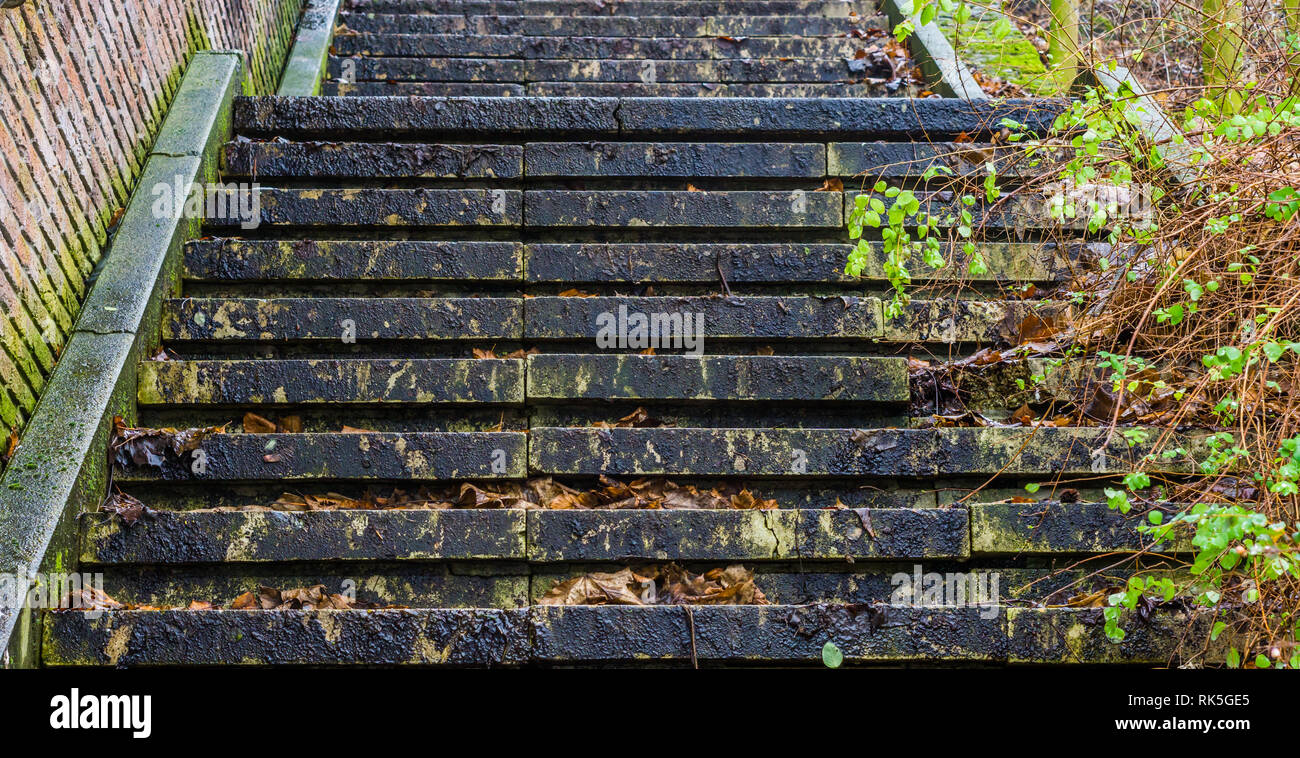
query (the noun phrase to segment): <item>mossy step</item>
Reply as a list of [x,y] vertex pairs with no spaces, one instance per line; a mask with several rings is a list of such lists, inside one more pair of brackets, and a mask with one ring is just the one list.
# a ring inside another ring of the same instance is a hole
[[[758,296],[712,297],[570,297],[538,296],[526,300],[524,337],[534,339],[571,339],[594,340],[603,335],[613,339],[620,327],[630,340],[640,322],[646,330],[658,326],[663,338],[681,335],[728,339],[868,339],[882,334],[882,312],[880,300],[870,297]],[[686,330],[686,314],[693,315],[693,329]],[[625,349],[642,349],[629,341]]]
[[972,552],[981,555],[1040,555],[1082,553],[1122,553],[1148,550],[1160,552],[1172,549],[1185,550],[1189,544],[1184,540],[1155,546],[1152,538],[1139,532],[1137,527],[1147,522],[1142,517],[1121,514],[1104,503],[1058,503],[1017,503],[971,504]]
[[524,366],[520,359],[470,359],[347,359],[289,360],[212,360],[143,362],[139,367],[138,403],[142,406],[177,405],[218,405],[453,404],[500,403],[517,404],[524,403]]
[[526,86],[521,83],[432,82],[364,81],[353,82],[325,81],[322,85],[322,95],[328,97],[361,96],[365,97],[384,96],[482,97],[503,97],[522,96],[526,94]]
[[905,358],[845,356],[720,356],[640,355],[540,354],[527,357],[527,383],[529,400],[579,400],[775,401],[782,400],[907,403],[909,397],[908,376]]
[[591,228],[595,227],[716,228],[840,228],[844,224],[841,193],[798,190],[786,191],[602,191],[528,190],[525,194],[524,224],[531,227]]
[[969,556],[967,517],[965,510],[884,508],[851,510],[761,510],[533,511],[528,514],[528,557],[531,562],[653,560],[710,561],[834,560],[959,559]]
[[257,194],[256,212],[243,219],[233,197],[239,190],[217,190],[218,194],[224,194],[232,198],[225,207],[232,209],[223,216],[204,218],[204,227],[229,230],[276,227],[476,227],[519,226],[523,215],[523,193],[517,190],[497,189],[429,189],[425,188],[395,189],[354,188],[350,189],[296,189],[260,188]]
[[[1009,643],[1008,656],[1009,663],[1044,664],[1135,664],[1162,665],[1170,662],[1179,643],[1185,639],[1208,639],[1211,618],[1201,615],[1195,622],[1186,612],[1154,611],[1145,620],[1125,625],[1126,636],[1119,645],[1109,641],[1104,634],[1104,621],[1101,608],[1025,608],[1013,607],[1006,610]],[[1226,638],[1210,647],[1220,650],[1226,647]],[[1214,659],[1214,653],[1207,653],[1207,659]]]
[[387,340],[462,340],[517,339],[523,335],[523,300],[519,298],[188,298],[163,301],[162,339],[180,341],[206,341],[210,340],[256,342],[305,341],[328,342]]
[[704,178],[736,177],[755,178],[821,178],[826,172],[826,148],[821,144],[760,143],[554,142],[526,144],[524,156],[527,177],[631,177]]
[[491,84],[521,84],[529,80],[527,62],[521,59],[470,58],[370,58],[366,57],[346,58],[332,56],[327,61],[326,74],[329,78],[356,81],[380,81],[455,82]]
[[1016,146],[1003,146],[965,142],[907,143],[877,141],[873,142],[838,142],[827,145],[828,176],[849,177],[862,176],[868,180],[922,178],[927,171],[934,171],[935,178],[941,181],[948,176],[986,176],[989,170],[988,165],[993,165],[999,178],[1018,178],[1022,176],[1036,176],[1038,172],[1024,156],[1024,149]]
[[520,478],[526,474],[526,435],[519,432],[425,432],[395,433],[352,432],[343,433],[259,434],[214,434],[201,441],[202,467],[192,452],[180,460],[169,454],[160,466],[118,467],[117,481],[266,481],[289,480],[443,480]]
[[[585,283],[719,283],[724,280],[731,284],[784,283],[848,283],[860,281],[844,272],[852,245],[823,243],[667,243],[531,243],[526,246],[526,278],[528,282]],[[949,265],[934,270],[917,259],[908,268],[914,280],[928,280],[1049,282],[1068,278],[1071,258],[1078,256],[1084,246],[1062,248],[1054,244],[982,242],[978,248],[988,267],[984,274],[969,274],[966,257],[956,244],[946,244],[941,251]],[[886,256],[880,243],[867,243],[870,250],[862,276],[867,279],[884,280]]]
[[935,471],[936,438],[932,432],[918,430],[790,429],[621,428],[535,427],[530,430],[529,469],[535,474],[632,476],[657,475],[799,477],[808,476],[923,476]]
[[64,611],[45,615],[42,661],[48,666],[373,665],[427,665],[474,666],[667,662],[688,666],[693,662],[739,664],[785,663],[821,666],[823,644],[833,641],[850,664],[952,661],[1034,663],[1157,664],[1167,662],[1187,625],[1186,615],[1157,611],[1146,624],[1136,624],[1120,645],[1104,637],[1099,609],[1040,609],[993,606],[933,607],[827,604],[748,606],[536,606],[525,609],[425,609],[286,611]]
[[[880,243],[867,242],[869,252],[861,278],[847,276],[845,268],[852,245],[833,243],[694,243],[672,242],[600,243],[527,243],[496,241],[359,240],[253,240],[233,238],[210,238],[186,243],[182,277],[188,281],[211,282],[291,281],[297,282],[394,280],[481,284],[500,283],[697,283],[722,284],[809,283],[855,284],[863,279],[884,281],[886,256]],[[912,279],[971,282],[1050,282],[1068,279],[1072,260],[1092,245],[1082,244],[1062,247],[1049,243],[980,242],[978,248],[988,270],[972,275],[959,245],[945,243],[942,253],[948,265],[933,270],[918,259],[908,265]]]
[[[1033,428],[988,427],[984,428],[948,428],[936,430],[940,457],[939,465],[941,472],[980,475],[1103,474],[1126,474],[1134,470],[1170,473],[1191,473],[1193,465],[1186,455],[1147,461],[1146,457],[1153,451],[1163,431],[1156,428],[1134,428],[1129,431],[1143,433],[1147,441],[1130,445],[1123,434],[1100,427],[1055,427]],[[1198,452],[1201,433],[1188,432],[1176,435],[1166,449],[1184,448],[1192,453]]]
[[521,510],[452,510],[320,511],[296,512],[156,512],[130,526],[100,514],[83,514],[80,525],[80,561],[89,565],[250,563],[328,561],[443,560],[521,560],[526,557],[525,512]]
[[941,300],[926,300],[914,299],[904,306],[900,315],[885,319],[882,339],[891,342],[958,344],[962,343],[993,344],[1004,342],[1016,342],[1022,326],[1031,316],[1051,324],[1065,309],[1059,304],[1018,300],[979,300],[954,298]]
[[157,512],[130,526],[100,514],[84,514],[80,526],[80,562],[97,566],[273,563],[356,561],[408,561],[527,560],[535,563],[644,560],[717,561],[965,559],[970,553],[966,510],[960,509],[884,509],[846,510],[626,510],[622,511],[424,510],[374,510],[286,512]]
[[860,40],[844,37],[695,37],[605,36],[548,36],[432,34],[361,34],[335,36],[333,47],[337,56],[405,57],[514,58],[528,60],[719,60],[749,58],[793,59],[850,58],[865,46]]
[[237,132],[249,136],[344,140],[451,137],[459,140],[471,132],[485,139],[507,134],[540,139],[543,134],[574,140],[602,134],[628,139],[666,135],[688,135],[698,139],[742,134],[754,141],[780,136],[840,141],[855,139],[951,139],[964,132],[974,140],[991,133],[1005,117],[1043,132],[1063,109],[1063,100],[1031,100],[966,101],[954,98],[906,99],[882,98],[541,98],[531,97],[483,98],[386,97],[368,98],[306,98],[265,96],[236,98],[233,124]]
[[421,280],[435,282],[517,282],[523,279],[524,246],[517,242],[478,241],[370,240],[259,240],[213,238],[187,242],[184,250],[182,278],[193,281],[294,280]]
[[[650,84],[639,82],[530,82],[524,85],[528,96],[551,97],[705,97],[779,98],[878,97],[890,94],[885,86],[879,84],[831,83],[725,83],[703,82],[656,83]],[[900,88],[894,95],[908,97],[910,90]]]
[[[876,4],[869,2],[847,2],[843,0],[620,0],[616,9],[617,13],[636,17],[653,16],[780,15],[846,18],[852,13],[866,18],[877,12]],[[573,17],[614,13],[615,9],[595,7],[590,3],[567,0],[368,0],[360,10],[379,14],[478,15],[520,15]]]
[[488,666],[524,664],[529,654],[530,628],[527,610],[437,608],[414,610],[344,611],[165,611],[57,612],[45,617],[42,661],[46,666],[87,666],[334,665],[389,664]]
[[1000,475],[1121,474],[1137,469],[1175,473],[1191,471],[1186,459],[1144,461],[1150,445],[1131,447],[1120,437],[1095,428],[949,428],[934,430],[902,429],[632,428],[535,427],[530,431],[529,464],[533,473],[564,475],[662,475],[800,477],[834,476],[923,477],[943,475]]
[[631,59],[510,58],[400,57],[379,57],[359,56],[351,58],[331,57],[328,70],[332,78],[351,76],[357,81],[450,81],[488,83],[571,82],[608,83],[715,83],[719,84],[840,83],[860,77],[844,57],[797,58]]
[[102,574],[105,593],[122,603],[164,608],[184,608],[197,599],[228,608],[239,595],[266,587],[286,589],[323,585],[330,594],[354,593],[357,602],[388,607],[434,608],[519,608],[529,605],[530,579],[526,563],[509,561],[314,561],[283,563],[215,563],[137,565],[129,564],[96,566],[95,573]]
[[523,174],[523,147],[518,145],[350,143],[316,142],[261,142],[237,141],[224,145],[224,176],[228,178],[414,178],[503,179],[520,178]]
[[660,37],[775,36],[779,35],[830,36],[844,35],[854,28],[886,28],[887,20],[880,16],[867,17],[853,23],[846,18],[794,15],[741,16],[702,16],[697,13],[677,16],[582,15],[578,16],[480,15],[427,15],[363,13],[343,13],[338,21],[349,30],[362,33],[572,36],[643,36]]

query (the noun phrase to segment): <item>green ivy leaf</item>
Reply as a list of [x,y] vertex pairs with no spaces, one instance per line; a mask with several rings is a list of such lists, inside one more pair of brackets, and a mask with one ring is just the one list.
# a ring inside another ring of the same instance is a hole
[[841,666],[844,658],[843,654],[839,647],[832,642],[828,641],[824,645],[822,649],[822,659],[825,666],[833,669]]

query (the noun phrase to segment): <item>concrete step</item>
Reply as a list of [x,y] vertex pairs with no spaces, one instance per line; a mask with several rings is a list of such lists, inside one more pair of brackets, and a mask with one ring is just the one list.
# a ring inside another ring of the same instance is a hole
[[1136,625],[1122,644],[1111,644],[1102,633],[1099,609],[979,607],[725,605],[692,607],[673,606],[537,607],[526,609],[440,609],[280,611],[160,611],[64,612],[48,614],[43,641],[44,662],[54,666],[191,666],[237,664],[313,665],[405,665],[488,666],[542,664],[676,663],[821,664],[823,644],[834,640],[850,664],[894,664],[911,662],[1094,663],[1164,664],[1188,621],[1181,613],[1155,612],[1148,623]]
[[192,481],[369,480],[441,480],[523,478],[526,471],[526,435],[516,432],[428,432],[394,433],[349,432],[341,433],[264,434],[215,434],[202,441],[204,465],[196,470],[193,454],[181,459],[169,455],[161,466],[118,466],[116,478],[120,482],[151,481]]
[[[361,281],[490,284],[654,284],[687,283],[743,285],[760,284],[849,284],[861,281],[843,273],[852,246],[844,243],[720,243],[668,242],[603,243],[528,243],[487,241],[359,240],[262,240],[213,238],[188,242],[184,254],[184,278],[193,282]],[[1068,279],[1073,259],[1090,247],[1082,244],[1059,249],[1053,244],[980,242],[978,250],[988,265],[986,273],[970,274],[963,253],[949,244],[942,251],[949,265],[936,270],[917,260],[908,265],[913,280],[1045,283]],[[867,243],[871,252],[862,275],[865,280],[884,281],[886,257],[879,243]]]
[[497,509],[264,512],[161,512],[126,529],[116,520],[89,513],[81,521],[81,562],[98,566],[361,561],[464,561],[480,559],[545,563],[645,560],[699,561],[862,560],[962,560],[970,557],[967,510],[886,508],[851,510],[658,510],[590,511]]
[[519,404],[524,402],[524,362],[518,359],[470,359],[419,359],[247,360],[153,361],[140,364],[137,400],[141,406],[180,406],[317,405],[420,404]]
[[617,60],[692,61],[742,59],[781,59],[851,58],[869,44],[853,37],[718,37],[696,38],[633,36],[546,36],[431,34],[353,34],[337,36],[334,42],[335,55],[341,57],[454,58],[513,58],[527,60]]
[[187,298],[166,300],[163,305],[162,334],[165,341],[234,341],[257,342],[308,341],[343,343],[382,340],[478,340],[517,339],[523,336],[523,299],[511,298],[320,298]]
[[643,36],[681,38],[730,36],[737,37],[786,35],[809,36],[843,36],[853,29],[877,29],[888,27],[887,20],[877,15],[852,21],[846,18],[798,15],[742,16],[702,16],[697,13],[675,16],[584,15],[574,16],[540,15],[432,15],[361,13],[342,13],[338,22],[350,32],[393,34],[432,34],[626,37]]
[[847,18],[852,14],[862,17],[872,17],[877,11],[874,3],[839,0],[620,0],[616,6],[597,0],[447,0],[350,0],[345,11],[383,14],[472,15],[584,16],[598,15],[621,16],[658,16],[775,15]]
[[349,98],[239,97],[235,103],[234,129],[248,137],[323,138],[340,141],[409,137],[462,139],[470,132],[488,139],[500,135],[551,135],[577,142],[594,135],[611,135],[621,139],[688,134],[693,140],[744,134],[747,141],[763,141],[779,135],[817,140],[952,139],[964,133],[975,139],[1001,129],[1001,119],[1011,118],[1033,130],[1045,131],[1062,109],[1063,102],[1048,100],[965,101],[939,98],[901,101],[890,98],[773,99],[769,98],[407,98],[401,97]]

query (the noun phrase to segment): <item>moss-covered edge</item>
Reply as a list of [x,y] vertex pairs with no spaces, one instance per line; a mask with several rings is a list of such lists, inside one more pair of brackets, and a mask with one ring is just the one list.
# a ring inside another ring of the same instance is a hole
[[310,96],[319,95],[335,27],[342,0],[308,0],[297,30],[292,48],[287,59],[277,94],[283,96]]
[[[0,573],[19,576],[76,571],[76,527],[78,514],[97,508],[107,489],[107,446],[113,415],[135,418],[135,368],[141,357],[157,345],[160,302],[176,285],[182,244],[198,234],[198,220],[154,216],[154,188],[158,182],[202,182],[216,178],[219,146],[230,136],[232,101],[240,88],[244,54],[237,51],[198,52],[191,60],[108,254],[72,335],[0,484]],[[39,614],[0,605],[0,640],[7,649],[5,667],[38,666]]]

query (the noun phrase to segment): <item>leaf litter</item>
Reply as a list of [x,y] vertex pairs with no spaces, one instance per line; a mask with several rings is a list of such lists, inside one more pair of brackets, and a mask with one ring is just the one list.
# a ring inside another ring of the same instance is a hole
[[674,562],[663,565],[649,565],[623,569],[613,573],[595,572],[558,582],[538,601],[540,605],[562,606],[575,605],[764,605],[769,602],[755,583],[753,572],[739,564],[709,570],[700,574],[693,574]]

